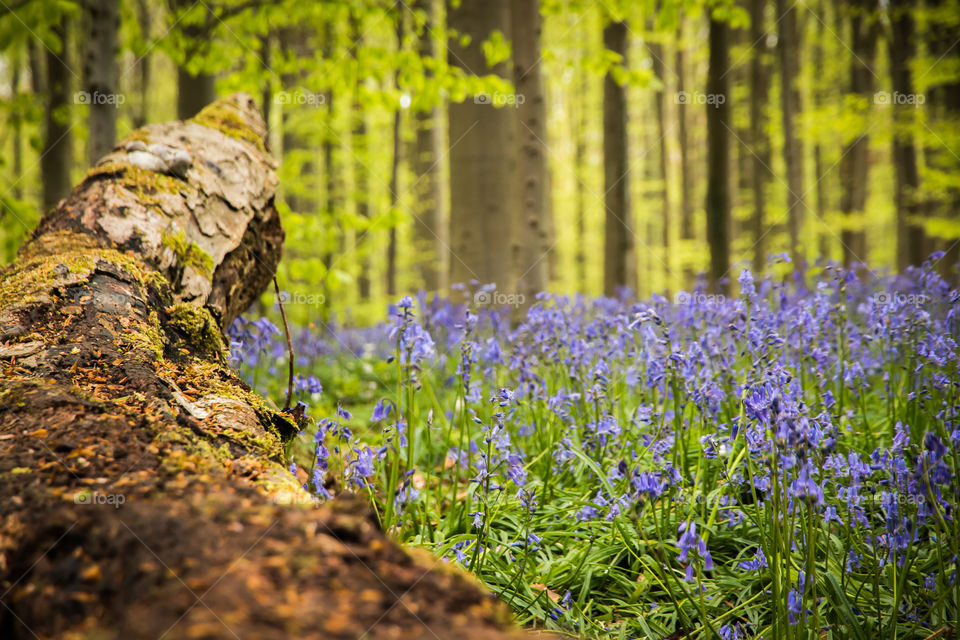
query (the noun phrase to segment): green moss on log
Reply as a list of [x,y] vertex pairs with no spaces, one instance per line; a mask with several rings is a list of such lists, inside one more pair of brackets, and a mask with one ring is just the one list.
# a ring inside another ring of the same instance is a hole
[[263,141],[257,133],[245,122],[241,116],[224,101],[219,101],[207,106],[191,120],[196,123],[219,131],[231,137],[251,143],[262,152],[266,154],[266,149]]
[[226,346],[222,332],[210,313],[207,309],[182,302],[165,308],[169,324],[187,337],[188,342],[193,349],[215,354],[222,354]]
[[46,296],[58,287],[80,284],[88,281],[98,262],[103,261],[113,263],[136,279],[145,289],[148,283],[156,274],[149,274],[141,263],[128,255],[112,249],[106,249],[94,238],[86,234],[63,230],[41,237],[22,248],[20,258],[0,278],[0,308],[17,306],[44,301]]
[[138,196],[143,198],[148,205],[152,202],[150,197],[158,193],[165,193],[178,194],[186,186],[185,182],[175,177],[159,172],[147,170],[132,164],[122,162],[110,161],[96,166],[89,170],[85,177],[87,181],[105,178],[109,178]]
[[190,266],[208,277],[213,274],[214,264],[212,257],[195,243],[188,240],[184,231],[180,229],[177,233],[164,233],[161,240],[162,245],[172,250],[177,256],[182,266]]

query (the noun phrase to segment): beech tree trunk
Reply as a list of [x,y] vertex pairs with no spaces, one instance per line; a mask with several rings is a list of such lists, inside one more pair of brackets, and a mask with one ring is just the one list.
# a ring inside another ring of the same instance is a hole
[[[865,262],[867,258],[866,223],[863,219],[868,193],[869,151],[869,136],[867,131],[862,131],[844,148],[840,166],[842,188],[841,199],[841,209],[846,221],[842,235],[844,266]],[[877,16],[871,0],[859,0],[850,7],[851,14],[852,52],[850,63],[850,89],[852,94],[864,100],[873,100],[874,74],[873,68],[876,55],[877,27]]]
[[662,265],[665,271],[664,280],[667,291],[676,284],[674,275],[674,254],[671,244],[672,209],[669,194],[669,181],[670,175],[667,142],[668,129],[666,124],[667,116],[666,111],[667,89],[666,66],[664,62],[664,48],[660,42],[649,42],[647,46],[651,55],[653,72],[662,85],[654,96],[657,131],[658,171],[656,179],[658,183],[659,198],[662,204],[661,221],[661,236],[658,242],[654,242],[650,247],[656,247],[662,258]]
[[768,105],[767,96],[770,88],[769,75],[769,63],[766,52],[766,33],[764,19],[765,0],[749,0],[750,26],[749,39],[752,47],[749,76],[750,80],[749,110],[750,114],[750,145],[752,149],[751,184],[753,207],[750,224],[753,247],[753,266],[755,273],[762,273],[766,265],[766,189],[771,177],[770,169],[771,163]]
[[539,0],[513,0],[511,17],[515,91],[517,95],[518,147],[517,170],[520,182],[518,214],[515,219],[514,248],[514,266],[520,292],[525,296],[525,304],[533,304],[537,294],[547,289],[550,277],[551,254],[553,249],[547,133],[546,93],[541,64],[542,56],[541,47],[542,19]]
[[[441,110],[436,107],[415,110],[416,135],[414,156],[411,163],[416,177],[413,189],[418,197],[414,206],[414,247],[418,254],[417,263],[424,289],[429,292],[437,292],[445,289],[447,269],[445,268],[446,250],[444,221],[445,217],[444,184],[441,174],[442,161],[445,155],[441,125]],[[418,38],[418,54],[425,58],[437,57],[433,40],[435,31],[439,26],[437,16],[439,12],[438,0],[415,0],[413,7],[425,13],[426,21]]]
[[117,114],[119,110],[117,50],[118,34],[120,26],[119,0],[88,0],[83,4],[86,15],[88,32],[84,70],[86,95],[89,99],[89,129],[88,158],[91,165],[111,150],[116,139]]
[[[688,151],[689,138],[685,105],[679,105],[676,110],[678,139],[678,144],[680,151],[680,233],[681,247],[684,254],[693,248],[694,235],[693,212],[693,193],[694,185],[690,170],[690,163]],[[685,91],[685,73],[686,61],[683,23],[684,17],[681,15],[677,33],[677,41],[674,66],[677,77],[677,95],[682,95]],[[694,270],[691,265],[691,260],[686,258],[683,261],[683,286],[689,286],[694,276]]]
[[[354,191],[355,209],[357,216],[370,221],[370,161],[368,155],[368,134],[365,108],[360,96],[361,86],[354,89],[352,107],[354,123],[351,135],[351,147],[353,158]],[[357,290],[360,301],[369,300],[371,293],[371,261],[369,253],[372,230],[368,228],[360,233],[355,242],[356,258],[359,264],[359,270],[357,274]],[[350,20],[351,39],[357,46],[352,47],[352,62],[359,66],[359,49],[364,36],[360,17],[352,14]]]
[[[897,228],[897,268],[902,271],[911,265],[918,266],[927,258],[925,233],[921,222],[917,218],[922,214],[917,192],[920,187],[916,149],[912,128],[918,110],[913,104],[893,104],[895,125],[892,147],[892,157],[896,179],[895,195]],[[906,0],[892,0],[890,8],[891,37],[889,43],[890,70],[893,90],[896,94],[911,96],[915,93],[910,65],[916,53],[915,34],[911,3]]]
[[[484,284],[495,283],[500,292],[515,293],[511,264],[511,230],[516,210],[516,142],[517,130],[516,109],[511,105],[497,107],[492,103],[507,100],[509,96],[479,94],[449,105],[448,116],[450,171],[450,238],[451,242],[450,285],[476,280]],[[448,63],[468,74],[482,76],[493,73],[505,78],[510,77],[506,63],[488,67],[482,45],[496,29],[506,35],[510,34],[510,6],[507,0],[462,0],[457,7],[450,1],[447,6],[448,27],[457,34],[448,41]],[[464,46],[463,36],[469,36],[469,42]]]
[[[625,87],[618,83],[612,72],[608,71],[604,79],[603,92],[603,134],[605,219],[604,234],[604,295],[613,297],[621,286],[636,291],[637,285],[634,228],[629,199],[629,190],[627,142],[627,108]],[[603,29],[603,46],[618,55],[622,65],[627,66],[628,30],[625,21],[608,22]]]
[[[138,103],[133,118],[133,125],[137,128],[145,126],[148,121],[150,85],[151,81],[151,54],[148,50],[146,53],[137,55],[135,63],[138,96]],[[137,0],[137,19],[141,37],[145,41],[149,41],[151,34],[151,8],[147,0]]]
[[[61,42],[60,52],[56,53],[48,48],[45,52],[46,74],[44,85],[47,93],[45,120],[44,147],[40,158],[40,166],[43,185],[43,195],[42,202],[45,211],[53,207],[69,193],[71,184],[70,174],[73,159],[72,128],[65,115],[69,110],[68,106],[73,97],[71,91],[71,79],[74,74],[68,65],[69,45],[68,39],[69,31],[67,18],[63,17],[52,29]],[[34,70],[35,81],[38,75],[35,65]]]
[[800,93],[797,84],[799,73],[798,57],[799,49],[797,26],[796,7],[785,0],[776,0],[776,14],[778,18],[778,45],[780,57],[781,103],[782,124],[784,135],[784,144],[783,151],[787,177],[787,227],[791,257],[798,270],[802,267],[801,244],[801,236],[805,206],[803,184],[803,148],[795,130],[796,123],[800,113]]
[[340,498],[317,507],[283,466],[283,442],[299,429],[288,415],[276,412],[226,367],[223,329],[265,289],[280,259],[283,232],[276,209],[274,163],[264,152],[265,126],[249,96],[238,95],[211,105],[194,120],[141,128],[104,158],[56,209],[46,215],[13,264],[0,271],[0,495],[0,638],[272,638],[441,637],[501,638],[510,635],[501,607],[457,571],[430,569],[437,561],[404,551],[382,534],[361,501]]
[[706,202],[707,238],[710,251],[710,264],[709,279],[712,289],[719,293],[729,293],[728,273],[730,268],[729,233],[730,215],[730,153],[729,149],[730,125],[730,113],[728,83],[726,79],[729,62],[728,27],[726,23],[711,18],[709,33],[709,64],[707,80],[707,94],[708,182]]
[[[402,149],[401,130],[403,109],[397,108],[394,113],[392,129],[392,145],[391,170],[389,184],[390,208],[391,212],[397,208],[400,195],[399,191],[400,167],[402,159]],[[387,257],[386,284],[386,294],[392,298],[397,294],[397,227],[394,223],[389,230]],[[396,17],[396,27],[397,51],[402,51],[404,44],[404,16],[403,11],[398,11]],[[396,71],[394,78],[394,86],[400,92],[400,72]]]

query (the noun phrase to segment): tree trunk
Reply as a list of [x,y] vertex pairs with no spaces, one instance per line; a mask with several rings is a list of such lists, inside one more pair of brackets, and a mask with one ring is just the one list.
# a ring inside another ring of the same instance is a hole
[[803,262],[801,239],[805,206],[803,186],[803,147],[794,129],[801,110],[799,89],[796,84],[799,73],[799,46],[797,32],[796,6],[791,3],[788,8],[788,0],[776,0],[778,22],[778,44],[780,56],[781,106],[784,146],[783,150],[787,176],[787,227],[791,257],[799,270]]
[[550,192],[550,174],[548,162],[546,96],[541,61],[542,57],[541,46],[542,22],[539,0],[512,0],[511,22],[514,71],[514,84],[517,97],[518,141],[517,173],[519,177],[519,209],[513,235],[514,267],[519,289],[527,304],[532,304],[537,294],[547,289],[550,276],[551,253],[553,247]]
[[[603,137],[605,224],[604,229],[604,296],[615,296],[618,288],[623,287],[636,291],[637,285],[634,243],[634,229],[629,199],[629,180],[626,89],[614,77],[613,71],[608,71],[604,78],[603,101]],[[606,49],[618,55],[623,66],[627,66],[628,30],[625,21],[608,22],[603,28],[603,44]]]
[[45,123],[44,145],[40,160],[40,166],[43,185],[43,206],[45,211],[53,207],[70,192],[71,184],[70,173],[73,162],[72,127],[68,120],[71,101],[73,97],[71,91],[71,77],[75,75],[68,65],[69,44],[68,39],[69,31],[67,17],[62,17],[60,22],[52,27],[52,31],[61,42],[59,55],[50,49],[46,49],[46,72],[45,85],[47,96]]
[[[414,189],[418,199],[415,206],[414,243],[417,263],[424,288],[429,292],[438,292],[446,288],[444,262],[447,257],[444,225],[445,207],[441,169],[444,154],[440,109],[434,106],[428,109],[419,109],[415,112],[416,132],[415,151],[412,163],[416,178]],[[437,57],[432,34],[438,25],[438,0],[416,0],[414,7],[426,14],[427,19],[418,40],[418,53],[423,59]]]
[[668,165],[666,113],[667,83],[663,46],[658,42],[649,42],[648,47],[652,60],[652,70],[662,85],[654,97],[658,140],[657,144],[658,154],[658,171],[659,197],[662,209],[659,217],[661,221],[661,234],[659,243],[653,245],[663,255],[663,265],[665,270],[664,289],[668,291],[673,283],[674,264],[672,258],[674,254],[671,244],[672,211],[668,188],[670,175]]
[[[272,79],[273,74],[272,67],[272,48],[273,34],[269,32],[260,37],[259,56],[261,63],[261,70],[264,75],[262,80],[261,101],[261,109],[264,121],[267,124],[268,132],[271,127],[271,114],[274,90]],[[267,139],[267,147],[270,148],[269,133]]]
[[[576,100],[571,101],[571,121],[572,127],[571,136],[574,142],[573,170],[575,178],[575,209],[576,221],[575,252],[574,256],[576,291],[586,294],[589,290],[587,274],[586,219],[587,213],[585,179],[587,164],[586,133],[589,126],[587,99],[590,87],[587,73],[582,62],[575,65]],[[585,42],[581,41],[581,46],[585,46]]]
[[[844,266],[849,267],[855,263],[865,262],[867,249],[864,216],[868,192],[869,154],[869,137],[867,131],[862,131],[844,148],[840,168],[842,189],[841,196],[841,210],[845,218],[845,224],[841,234],[843,249]],[[874,89],[874,73],[873,69],[876,51],[877,29],[877,19],[872,0],[858,0],[851,7],[852,56],[850,62],[850,90],[858,98],[872,102]]]
[[[398,107],[394,112],[392,131],[392,144],[391,171],[389,185],[390,208],[391,212],[397,208],[399,199],[399,173],[401,161],[402,145],[401,135],[402,109]],[[397,294],[397,226],[395,222],[390,226],[387,254],[386,291],[391,298]],[[396,17],[397,22],[396,27],[397,50],[402,52],[404,35],[404,16],[402,11],[398,11]],[[397,70],[394,79],[394,84],[399,92],[400,88],[400,74]]]
[[[100,162],[57,209],[46,216],[14,264],[0,272],[0,491],[6,498],[0,502],[0,637],[14,639],[42,637],[199,637],[288,638],[292,628],[305,638],[421,637],[427,627],[437,637],[507,638],[504,610],[457,571],[429,569],[435,561],[403,551],[380,532],[361,501],[340,498],[316,507],[283,466],[283,440],[298,431],[289,416],[275,412],[225,365],[223,329],[266,287],[279,260],[283,233],[274,203],[274,162],[263,153],[264,126],[249,96],[234,96],[202,112],[196,121],[153,126],[138,132]],[[168,147],[142,148],[143,141]]]
[[[465,283],[474,279],[484,283],[495,283],[501,292],[515,293],[516,286],[511,274],[511,231],[516,210],[516,154],[509,152],[516,148],[517,129],[516,110],[510,106],[495,108],[492,102],[505,96],[476,95],[449,106],[450,182],[450,237],[451,241],[450,284]],[[481,46],[495,29],[510,34],[510,6],[506,0],[462,0],[457,8],[448,3],[448,27],[457,33],[448,43],[448,63],[471,75],[487,75],[491,72],[509,79],[507,64],[501,63],[490,69]],[[461,36],[470,36],[470,43],[462,47]]]
[[[897,228],[897,266],[900,271],[911,265],[920,266],[927,256],[925,234],[922,224],[916,219],[921,213],[918,199],[919,179],[916,150],[912,130],[917,110],[913,104],[893,104],[895,125],[892,147],[892,157],[896,179],[895,195]],[[911,97],[914,93],[910,64],[916,53],[912,3],[902,0],[892,0],[889,7],[892,32],[889,47],[890,71],[894,93]]]
[[[680,151],[680,239],[684,254],[693,248],[694,234],[692,193],[693,187],[692,177],[690,173],[690,165],[688,144],[689,140],[685,105],[679,104],[676,111],[678,134],[678,144]],[[684,95],[685,89],[685,45],[683,37],[683,19],[681,15],[677,33],[677,48],[675,56],[675,68],[677,76],[677,95]],[[684,259],[683,275],[684,279],[683,287],[688,286],[688,282],[695,276],[689,259]]]
[[[21,179],[23,175],[23,114],[15,110],[11,115],[11,125],[13,129],[12,147],[13,163],[12,168],[15,181],[11,189],[12,194],[15,199],[20,200],[23,196],[23,187]],[[18,100],[21,89],[21,85],[23,74],[23,60],[19,46],[11,59],[11,97],[14,101]]]
[[204,73],[192,74],[182,67],[178,67],[177,72],[178,93],[177,102],[177,117],[182,120],[188,119],[196,115],[202,108],[216,99],[215,80],[215,74]]
[[730,260],[729,250],[730,198],[730,166],[729,133],[730,114],[728,84],[725,74],[729,68],[728,26],[723,22],[711,18],[709,34],[709,64],[707,82],[707,97],[708,181],[706,202],[707,238],[710,254],[710,265],[709,280],[713,290],[719,293],[728,293]]
[[[138,54],[135,63],[137,82],[137,87],[139,95],[137,108],[133,120],[134,128],[140,128],[145,126],[149,118],[149,100],[151,76],[151,62],[150,51],[143,54]],[[146,41],[150,39],[152,19],[150,5],[147,0],[137,0],[137,19],[142,39]]]
[[90,166],[111,150],[116,139],[116,126],[119,107],[117,51],[118,33],[120,25],[119,0],[87,0],[84,5],[88,29],[84,69],[85,89],[89,107],[89,127],[88,158]]
[[[352,107],[354,123],[351,135],[351,142],[354,161],[353,165],[354,177],[354,197],[357,217],[370,221],[369,167],[366,113],[359,95],[360,87],[356,86],[354,90]],[[371,228],[364,229],[355,244],[359,266],[359,272],[357,276],[357,288],[359,299],[364,302],[370,298],[371,288],[369,245],[373,239]],[[352,54],[354,64],[359,65],[359,49],[362,43],[364,33],[361,27],[361,18],[351,14],[351,39],[354,43]]]
[[753,210],[750,224],[753,243],[753,266],[755,272],[761,273],[766,265],[766,191],[771,175],[770,169],[771,161],[769,130],[768,102],[767,98],[770,88],[770,68],[766,52],[766,32],[764,21],[765,0],[750,0],[750,41],[752,48],[749,74],[750,88],[749,108],[750,112],[750,145],[752,149],[751,186],[753,197]]
[[[833,234],[826,228],[826,223],[830,209],[828,198],[828,176],[824,175],[823,146],[818,138],[813,147],[814,172],[817,179],[814,187],[816,199],[816,214],[820,223],[817,235],[819,253],[819,257],[825,261],[830,259]],[[813,69],[821,70],[813,80],[812,98],[814,109],[818,110],[822,108],[826,102],[825,87],[831,86],[828,73],[824,66],[824,40],[828,32],[823,29],[817,29],[813,47]],[[826,20],[828,3],[823,1],[817,9],[824,20]]]

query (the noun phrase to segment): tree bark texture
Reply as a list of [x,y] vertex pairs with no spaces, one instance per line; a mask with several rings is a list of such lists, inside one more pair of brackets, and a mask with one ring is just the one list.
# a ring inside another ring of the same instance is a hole
[[289,416],[276,412],[226,367],[223,329],[265,289],[280,259],[283,232],[275,205],[274,163],[264,151],[265,126],[249,96],[237,95],[213,104],[191,121],[151,126],[137,131],[112,150],[40,224],[13,264],[0,271],[0,496],[0,637],[11,638],[290,638],[508,637],[503,609],[457,571],[436,569],[437,561],[401,549],[380,532],[362,501],[340,498],[317,506],[283,467],[283,441],[298,430]]
[[[415,110],[416,135],[414,155],[411,164],[416,177],[413,189],[417,195],[414,220],[414,246],[418,254],[417,265],[424,289],[429,292],[438,292],[444,290],[447,271],[443,264],[446,257],[445,204],[441,164],[445,154],[440,107]],[[437,57],[432,36],[438,27],[439,6],[437,0],[416,0],[412,6],[426,15],[426,21],[418,38],[418,53],[425,58]]]
[[728,85],[726,78],[729,67],[729,29],[726,23],[711,18],[709,33],[709,62],[707,84],[707,99],[708,181],[706,202],[707,238],[710,254],[710,284],[717,293],[727,293],[729,288],[728,274],[730,267],[729,234],[731,200],[730,195],[730,113]]
[[117,81],[118,75],[117,54],[120,23],[119,0],[88,0],[84,5],[87,20],[88,34],[86,56],[84,67],[85,89],[89,107],[89,128],[88,157],[91,164],[109,152],[116,140],[117,116],[119,110]]
[[518,141],[519,211],[515,219],[516,231],[514,235],[514,267],[521,293],[525,296],[527,304],[532,304],[537,294],[547,289],[550,277],[551,254],[554,243],[552,228],[550,192],[550,171],[548,159],[546,97],[541,61],[542,19],[539,0],[513,0],[511,20],[513,35],[514,86],[517,95]]
[[40,158],[40,165],[43,187],[43,206],[45,211],[53,207],[69,193],[71,184],[70,172],[72,167],[72,128],[68,119],[69,105],[72,98],[71,89],[71,79],[74,74],[67,63],[69,52],[69,26],[65,16],[52,29],[62,44],[59,53],[47,48],[45,52],[46,76],[44,84],[47,94],[44,141],[43,151]]
[[802,247],[801,238],[805,206],[803,184],[804,168],[802,144],[795,129],[801,108],[799,87],[797,86],[799,75],[799,47],[797,25],[796,7],[785,0],[776,0],[776,10],[778,30],[778,44],[780,56],[781,110],[784,139],[783,151],[787,177],[787,227],[791,257],[799,269],[802,263],[801,256]]
[[[841,199],[841,209],[846,220],[841,236],[845,266],[867,261],[866,226],[864,216],[868,194],[869,150],[869,131],[862,131],[844,148],[840,166],[842,188]],[[873,68],[876,56],[877,28],[876,11],[869,0],[860,0],[851,7],[852,55],[850,62],[850,92],[862,100],[872,100],[875,85]]]
[[[912,104],[894,104],[895,127],[892,146],[892,155],[896,179],[895,194],[897,229],[897,268],[902,271],[911,265],[920,266],[927,256],[927,241],[922,223],[918,219],[922,212],[918,191],[920,186],[916,148],[912,128],[917,109]],[[911,3],[906,0],[893,0],[890,4],[891,37],[889,43],[890,73],[894,92],[906,96],[915,94],[910,64],[916,53],[915,31]]]
[[[516,141],[517,133],[516,110],[511,106],[495,106],[494,102],[505,100],[505,96],[479,94],[449,105],[448,115],[450,178],[450,232],[451,248],[449,285],[476,280],[485,283],[495,283],[501,292],[515,293],[511,256],[511,230],[516,210]],[[490,69],[482,45],[496,29],[510,35],[510,4],[505,0],[464,0],[456,7],[448,3],[448,27],[459,34],[449,40],[448,63],[470,75],[485,76],[493,73],[510,79],[508,65],[502,62]],[[461,38],[467,34],[471,39],[464,47]]]
[[[604,295],[613,297],[621,286],[637,291],[637,271],[635,249],[635,234],[629,197],[627,119],[626,88],[617,82],[612,72],[608,71],[604,79],[603,92],[603,134],[605,222],[604,231]],[[622,65],[627,66],[628,30],[625,22],[617,21],[606,24],[603,30],[603,43],[605,48],[619,55]]]

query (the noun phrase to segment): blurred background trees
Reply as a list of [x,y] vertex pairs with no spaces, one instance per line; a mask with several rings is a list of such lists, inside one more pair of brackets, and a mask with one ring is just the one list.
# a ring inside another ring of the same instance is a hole
[[645,295],[691,287],[700,273],[708,286],[723,292],[736,264],[763,268],[771,257],[788,251],[795,261],[866,263],[873,269],[903,269],[939,250],[946,254],[937,267],[955,279],[960,232],[960,0],[805,2],[777,0],[605,0],[370,0],[303,2],[284,0],[166,0],[10,0],[0,8],[0,257],[6,264],[31,227],[113,143],[143,123],[190,117],[217,95],[242,89],[261,99],[270,124],[270,149],[281,162],[282,211],[289,240],[279,274],[282,287],[316,302],[290,312],[312,322],[370,318],[389,297],[418,289],[445,292],[455,283],[496,283],[497,292],[532,297],[540,290],[612,295],[625,286]]

